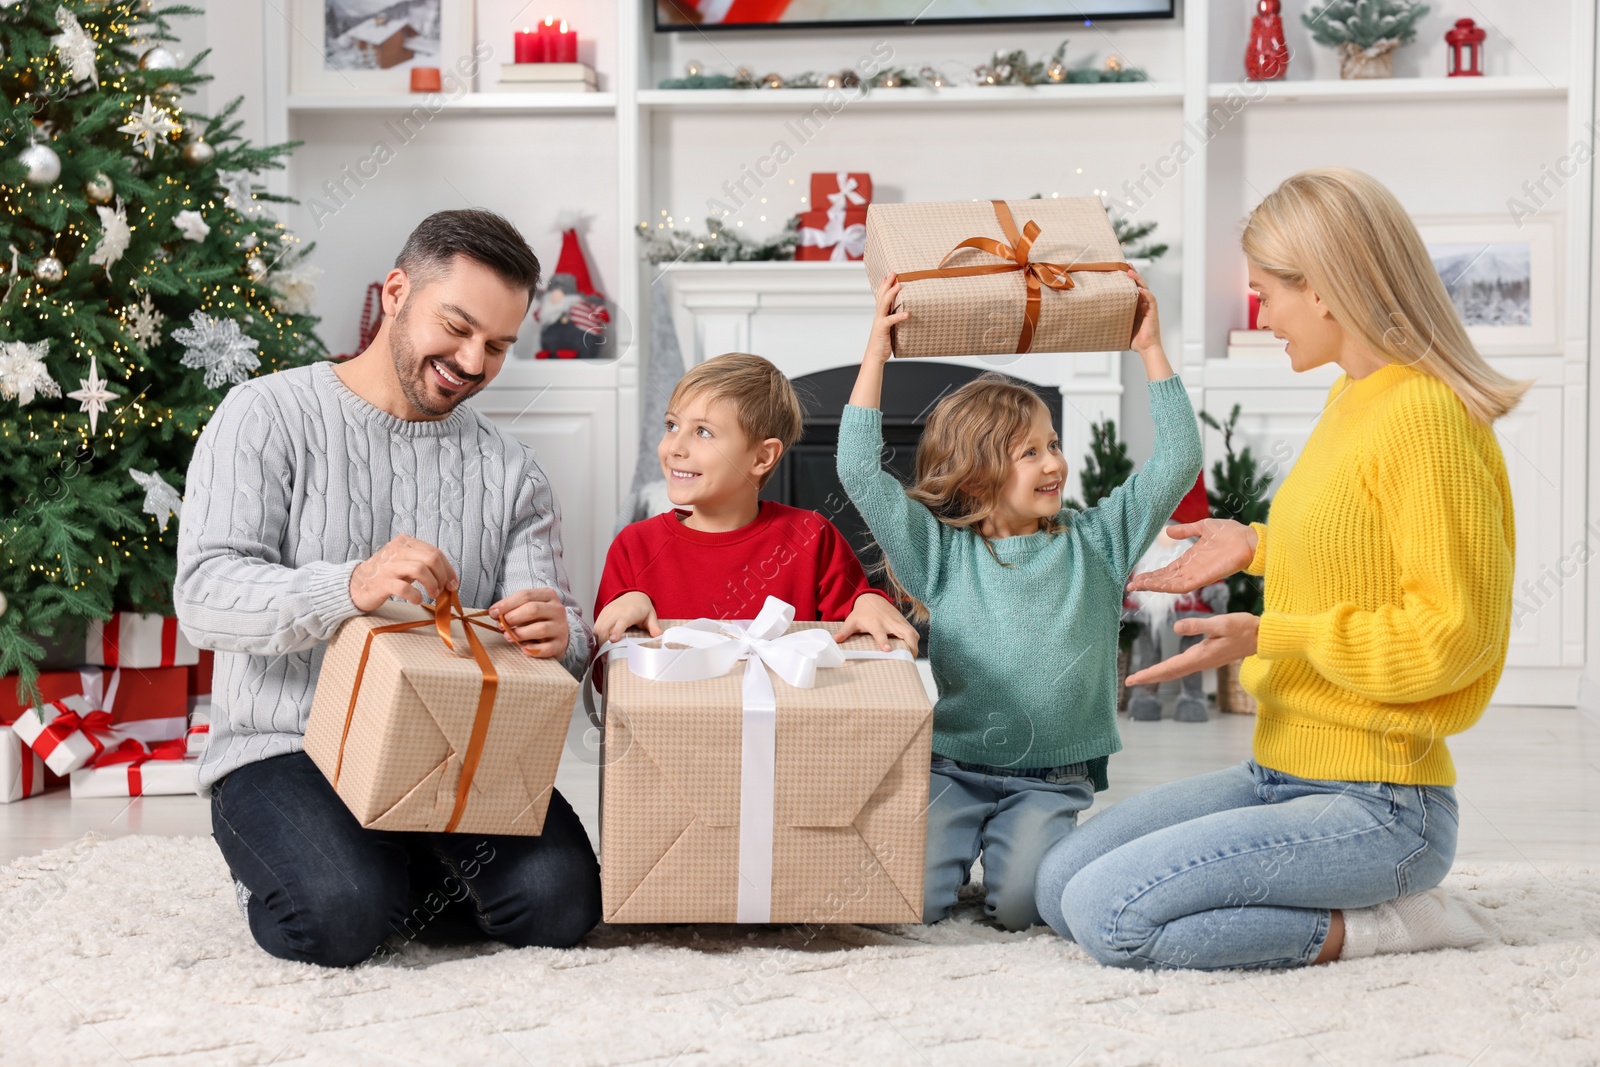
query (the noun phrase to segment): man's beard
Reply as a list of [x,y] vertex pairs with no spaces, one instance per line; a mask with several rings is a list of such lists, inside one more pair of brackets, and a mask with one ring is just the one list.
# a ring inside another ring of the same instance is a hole
[[448,372],[467,383],[467,387],[454,397],[446,400],[442,408],[431,398],[426,379],[431,372],[427,365],[429,361],[427,357],[418,359],[407,326],[409,306],[402,309],[394,321],[390,344],[392,361],[402,393],[413,408],[425,415],[433,417],[447,416],[460,404],[482,388],[482,377],[476,380],[449,361],[435,356]]

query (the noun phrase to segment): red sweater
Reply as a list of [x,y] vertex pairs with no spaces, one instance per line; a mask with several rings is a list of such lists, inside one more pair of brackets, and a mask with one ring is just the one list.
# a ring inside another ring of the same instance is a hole
[[700,532],[682,524],[687,511],[672,511],[626,526],[611,544],[599,588],[595,617],[614,599],[631,590],[649,595],[660,619],[752,619],[770,594],[795,606],[797,621],[841,621],[849,615],[858,596],[873,591],[856,556],[840,531],[818,513],[762,500],[756,520],[736,530],[719,533]]

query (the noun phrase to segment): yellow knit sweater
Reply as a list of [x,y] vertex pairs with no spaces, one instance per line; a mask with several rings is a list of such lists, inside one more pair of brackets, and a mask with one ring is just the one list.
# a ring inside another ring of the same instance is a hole
[[1276,493],[1248,572],[1266,577],[1257,653],[1242,664],[1240,681],[1260,702],[1253,749],[1259,764],[1305,778],[1431,785],[1453,785],[1456,772],[1443,738],[1469,727],[1480,717],[1502,674],[1509,639],[1515,534],[1511,493],[1502,455],[1492,428],[1473,420],[1450,388],[1426,373],[1393,364],[1358,380],[1340,376],[1299,459]]

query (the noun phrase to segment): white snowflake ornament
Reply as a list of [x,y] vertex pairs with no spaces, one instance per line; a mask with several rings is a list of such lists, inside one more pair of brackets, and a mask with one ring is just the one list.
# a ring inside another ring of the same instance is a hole
[[174,217],[174,223],[186,239],[196,242],[202,242],[210,232],[210,228],[200,213],[196,210],[188,209],[177,213]]
[[161,328],[165,321],[165,316],[155,308],[152,296],[145,291],[139,304],[129,305],[125,310],[124,316],[130,335],[135,342],[145,349],[149,349],[159,342]]
[[142,508],[143,512],[157,519],[161,533],[166,532],[170,517],[181,518],[182,498],[157,472],[145,472],[134,469],[129,474],[145,492]]
[[186,367],[205,370],[204,384],[208,388],[216,388],[225,383],[236,384],[244,382],[259,365],[259,358],[255,353],[259,342],[242,333],[237,322],[230,319],[216,318],[196,310],[191,317],[191,326],[175,329],[170,336],[186,348],[180,363]]
[[0,397],[18,400],[19,407],[28,405],[38,396],[57,397],[61,395],[59,386],[50,376],[42,360],[48,353],[49,339],[30,344],[20,341],[0,342]]
[[117,395],[108,389],[104,380],[99,377],[97,362],[92,356],[88,379],[80,379],[80,389],[66,394],[69,398],[80,401],[80,412],[88,414],[91,426],[91,436],[98,433],[97,425],[98,415],[108,410],[108,402],[117,399]]
[[146,95],[142,110],[134,114],[127,123],[117,128],[120,132],[127,133],[147,158],[153,157],[156,142],[181,131],[182,127],[165,112],[155,107],[150,97]]
[[261,206],[255,199],[255,195],[252,187],[253,175],[247,171],[218,172],[218,178],[222,185],[225,205],[245,217],[253,217],[261,211]]
[[89,81],[98,89],[99,83],[95,60],[95,43],[68,8],[63,5],[56,8],[55,19],[62,32],[51,38],[51,43],[58,53],[61,63],[69,69],[75,82]]
[[114,207],[100,206],[96,208],[103,228],[103,233],[100,241],[89,260],[91,264],[102,265],[105,269],[108,280],[110,279],[110,266],[122,258],[129,245],[131,234],[123,201],[119,196]]

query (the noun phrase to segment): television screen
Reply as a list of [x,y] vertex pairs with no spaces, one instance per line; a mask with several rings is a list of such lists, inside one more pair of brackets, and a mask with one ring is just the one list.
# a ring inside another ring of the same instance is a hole
[[656,28],[663,31],[696,29],[787,28],[966,23],[998,21],[1079,21],[1120,18],[1172,18],[1175,0],[715,0],[656,0]]

